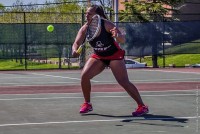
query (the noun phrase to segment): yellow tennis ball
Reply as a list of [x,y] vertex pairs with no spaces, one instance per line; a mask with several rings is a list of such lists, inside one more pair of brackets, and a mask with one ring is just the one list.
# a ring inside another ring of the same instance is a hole
[[54,26],[53,25],[49,25],[47,28],[47,31],[50,32],[54,31]]

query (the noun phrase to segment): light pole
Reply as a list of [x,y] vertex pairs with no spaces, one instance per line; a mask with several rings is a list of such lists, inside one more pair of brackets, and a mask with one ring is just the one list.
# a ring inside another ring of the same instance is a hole
[[113,0],[114,4],[113,3],[114,6],[115,18],[114,22],[115,20],[116,27],[118,27],[118,0]]

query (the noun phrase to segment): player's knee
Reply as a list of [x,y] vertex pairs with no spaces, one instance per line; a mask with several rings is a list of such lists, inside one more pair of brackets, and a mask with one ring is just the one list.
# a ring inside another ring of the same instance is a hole
[[81,76],[81,80],[83,81],[92,79],[92,78],[89,74],[85,73],[84,72]]
[[122,80],[118,80],[118,83],[123,87],[125,87],[129,85],[130,84],[129,80],[120,79]]

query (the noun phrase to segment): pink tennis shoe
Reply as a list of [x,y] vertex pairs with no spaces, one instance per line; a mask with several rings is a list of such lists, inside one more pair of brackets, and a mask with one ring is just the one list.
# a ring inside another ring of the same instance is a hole
[[148,113],[149,111],[148,106],[144,105],[143,107],[143,105],[139,105],[137,109],[135,109],[137,110],[133,112],[132,115],[136,117],[141,116]]
[[91,103],[85,102],[81,105],[80,112],[81,113],[87,113],[93,110],[92,105]]
[[[135,109],[137,110],[133,112],[132,115],[136,117],[141,116],[148,113],[149,111],[148,106],[144,105],[143,107],[143,105],[139,105],[137,109]],[[85,102],[81,105],[80,111],[81,115],[83,113],[87,113],[93,110],[92,105],[91,103]]]

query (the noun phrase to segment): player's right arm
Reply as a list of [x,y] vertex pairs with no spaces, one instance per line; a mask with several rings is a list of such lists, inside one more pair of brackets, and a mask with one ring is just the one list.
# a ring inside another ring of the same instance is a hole
[[78,32],[74,42],[72,46],[72,56],[76,57],[80,55],[78,54],[77,51],[79,47],[83,42],[85,37],[86,29],[87,25],[86,27],[86,24],[82,26]]

